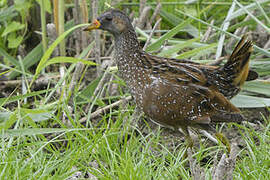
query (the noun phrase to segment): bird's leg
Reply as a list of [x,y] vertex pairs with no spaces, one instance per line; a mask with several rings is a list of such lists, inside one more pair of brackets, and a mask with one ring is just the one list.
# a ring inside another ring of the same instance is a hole
[[192,149],[194,144],[192,139],[189,133],[188,128],[187,126],[182,126],[180,127],[185,137],[186,148],[184,153],[183,156],[183,160],[187,158],[190,159],[192,159]]
[[187,145],[187,147],[188,147],[192,148],[194,143],[193,142],[193,141],[189,133],[188,128],[187,126],[181,126],[181,130],[183,131]]
[[215,136],[216,136],[219,141],[224,145],[226,146],[227,152],[229,155],[231,151],[230,141],[229,143],[229,141],[226,136],[225,136],[221,133],[216,132]]
[[[209,125],[200,125],[200,128],[206,130],[204,131],[208,131],[213,132],[210,134],[215,134],[217,141],[221,142],[224,146],[225,144],[226,150],[227,148],[227,153],[230,153],[231,149],[229,140],[226,137],[226,136],[221,133],[217,132],[215,128]],[[213,142],[215,142],[214,140]]]
[[136,106],[132,115],[131,120],[131,125],[135,126],[133,127],[138,127],[138,122],[140,118],[141,118],[143,114],[137,106]]

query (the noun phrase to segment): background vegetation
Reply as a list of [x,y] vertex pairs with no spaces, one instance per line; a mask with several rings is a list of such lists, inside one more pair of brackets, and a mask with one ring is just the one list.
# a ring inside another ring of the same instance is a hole
[[[205,1],[189,0],[183,1],[167,0],[162,1],[94,0],[90,1],[80,0],[1,0],[0,5],[0,64],[1,68],[0,117],[1,141],[0,152],[0,175],[1,179],[128,179],[218,179],[222,178],[247,179],[268,179],[270,175],[270,142],[269,120],[270,92],[270,0],[252,1]],[[135,26],[141,44],[148,52],[167,57],[186,58],[203,63],[219,62],[232,51],[235,44],[246,32],[254,43],[254,52],[252,56],[251,68],[257,71],[260,76],[258,80],[246,83],[242,92],[231,101],[243,110],[250,122],[245,124],[222,125],[217,127],[218,131],[224,132],[231,142],[234,150],[229,157],[225,156],[223,145],[212,143],[207,137],[194,135],[197,143],[193,152],[187,151],[182,136],[170,130],[158,127],[142,117],[136,122],[137,114],[133,115],[134,107],[124,82],[117,75],[117,69],[111,60],[113,49],[112,37],[108,33],[96,31],[90,34],[82,31],[82,26],[110,7],[118,8],[129,14]],[[224,159],[230,163],[224,168],[220,167]]]

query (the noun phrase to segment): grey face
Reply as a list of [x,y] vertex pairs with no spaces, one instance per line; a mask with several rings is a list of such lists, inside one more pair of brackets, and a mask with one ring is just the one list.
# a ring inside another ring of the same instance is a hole
[[130,22],[128,17],[123,13],[121,11],[115,10],[111,10],[107,11],[98,17],[97,19],[100,23],[99,29],[105,30],[111,33],[115,36],[119,35],[125,31],[128,27],[132,26]]

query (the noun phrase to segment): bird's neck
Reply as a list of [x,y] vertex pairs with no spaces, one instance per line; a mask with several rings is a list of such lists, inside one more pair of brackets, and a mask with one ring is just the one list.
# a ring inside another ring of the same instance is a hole
[[117,36],[115,36],[115,49],[116,53],[121,53],[119,54],[126,53],[134,53],[141,49],[141,48],[137,39],[137,37],[135,32],[132,28],[132,30],[128,30]]

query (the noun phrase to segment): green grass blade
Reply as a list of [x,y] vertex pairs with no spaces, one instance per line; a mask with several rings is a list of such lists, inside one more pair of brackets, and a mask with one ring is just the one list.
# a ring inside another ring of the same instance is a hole
[[5,137],[10,137],[25,136],[38,135],[42,134],[55,133],[67,132],[72,131],[72,129],[58,128],[30,128],[32,129],[26,128],[28,129],[10,129],[2,131],[2,134],[1,132],[0,137],[4,138]]
[[177,59],[181,59],[188,58],[194,56],[202,55],[204,54],[206,50],[212,49],[217,46],[217,43],[213,43],[213,44],[208,45],[194,49],[190,51],[188,51],[176,57]]
[[199,38],[195,38],[184,42],[185,43],[179,43],[173,46],[166,50],[161,51],[158,55],[160,56],[169,57],[173,54],[178,52],[182,49],[186,47],[191,47],[189,46],[193,44],[192,43],[197,41],[201,39]]
[[232,103],[236,106],[240,108],[254,108],[265,107],[270,106],[270,98],[266,98],[256,97],[245,95],[239,94],[241,95],[238,95],[231,100]]
[[262,13],[262,14],[265,18],[268,24],[270,24],[270,19],[260,4],[257,0],[254,0],[259,9]]
[[85,101],[88,102],[91,98],[95,90],[98,85],[101,78],[102,77],[99,77],[95,79],[87,86],[77,94],[76,99],[77,103],[80,103]]
[[[40,57],[41,58],[43,53],[42,50],[42,45],[41,43],[39,44],[30,52],[23,58],[22,62],[25,70],[27,70],[33,65],[40,61]],[[17,72],[13,71],[15,72],[11,72],[11,74],[9,76],[10,79],[13,79],[21,73]],[[16,68],[19,68],[17,65]]]
[[[202,23],[215,29],[230,36],[235,38],[239,40],[242,38],[240,37],[239,37],[229,32],[225,31],[224,31],[220,28],[210,24],[211,23],[208,23],[193,16],[185,13],[180,10],[175,10],[178,12],[188,16],[193,19]],[[253,45],[254,49],[263,54],[268,56],[269,58],[270,56],[270,52],[266,50],[255,45]]]
[[[246,13],[244,9],[240,9],[236,11],[232,14],[232,15],[229,20],[235,19],[236,18]],[[245,7],[245,9],[250,11],[251,10],[255,9],[257,5],[256,3],[252,3],[248,5]],[[262,0],[257,2],[260,4],[265,4],[269,2],[270,2],[270,0]]]
[[52,53],[58,44],[70,33],[76,29],[80,27],[82,27],[90,24],[80,24],[78,25],[77,25],[64,32],[64,33],[57,38],[47,50],[44,54],[40,61],[40,62],[37,67],[36,70],[36,72],[34,78],[32,82],[33,82],[38,75],[41,71],[44,66],[50,57]]
[[[173,25],[173,26],[177,26],[179,24],[184,21],[183,19],[169,12],[162,10],[161,9],[160,14],[164,20]],[[184,26],[183,31],[187,32],[189,34],[194,37],[199,37],[200,35],[200,34],[197,28],[196,28],[190,24],[186,24],[188,25]]]
[[155,51],[157,50],[163,45],[164,41],[172,37],[178,33],[182,28],[192,21],[191,19],[188,19],[178,25],[168,32],[166,33],[162,36],[156,41],[150,45],[146,48],[146,51]]
[[15,66],[18,66],[19,68],[20,65],[17,59],[14,58],[7,53],[4,49],[0,47],[0,55],[4,57],[4,59],[5,57],[7,61],[8,61]]
[[22,99],[26,98],[31,97],[46,93],[49,91],[51,91],[55,89],[56,88],[51,88],[53,89],[42,90],[29,93],[22,95],[20,95],[12,96],[4,98],[0,98],[0,106],[1,108],[4,104],[16,101],[24,100]]
[[239,6],[253,19],[262,27],[269,33],[270,33],[270,28],[269,28],[265,25],[263,24],[265,23],[263,23],[250,12],[247,10],[247,8],[242,5],[237,1],[235,0],[235,1],[237,4]]
[[250,92],[252,92],[262,94],[270,97],[270,81],[264,81],[256,80],[258,81],[254,81],[246,82],[244,85],[243,90]]
[[58,56],[60,57],[55,57],[47,61],[41,69],[46,68],[44,67],[48,66],[52,64],[61,63],[76,63],[80,62],[86,65],[88,65],[92,66],[97,65],[97,64],[91,61],[81,59],[72,57],[64,57]]

